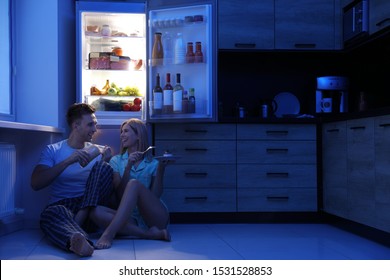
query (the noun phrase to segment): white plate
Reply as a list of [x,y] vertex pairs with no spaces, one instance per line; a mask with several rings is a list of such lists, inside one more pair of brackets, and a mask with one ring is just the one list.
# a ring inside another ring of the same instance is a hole
[[153,157],[156,159],[160,161],[174,161],[180,158],[179,156],[175,156],[171,155],[173,156],[159,156]]
[[274,97],[274,99],[278,107],[277,108],[275,112],[275,116],[280,118],[284,115],[290,115],[299,114],[300,110],[300,103],[297,97],[293,94],[289,92],[281,92]]

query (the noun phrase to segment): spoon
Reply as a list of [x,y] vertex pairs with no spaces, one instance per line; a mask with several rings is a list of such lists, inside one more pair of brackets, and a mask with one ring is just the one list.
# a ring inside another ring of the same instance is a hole
[[155,148],[155,146],[149,146],[146,150],[142,152],[144,154],[150,150]]

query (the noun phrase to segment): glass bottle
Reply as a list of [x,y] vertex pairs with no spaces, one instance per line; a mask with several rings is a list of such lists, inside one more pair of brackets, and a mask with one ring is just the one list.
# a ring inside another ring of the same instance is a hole
[[181,64],[185,63],[185,56],[186,52],[184,42],[183,40],[182,33],[178,33],[177,36],[175,43],[175,64]]
[[193,49],[193,44],[192,42],[188,42],[187,45],[186,59],[186,63],[194,63],[195,57],[195,55]]
[[154,88],[153,89],[153,110],[154,114],[160,114],[162,113],[163,99],[163,90],[160,85],[160,77],[159,73],[157,73],[156,80],[156,84]]
[[152,66],[158,66],[163,64],[163,60],[164,54],[162,42],[162,33],[158,32],[157,31],[154,35],[154,42],[152,50]]
[[176,113],[182,113],[183,92],[184,90],[183,86],[181,84],[180,73],[177,73],[176,76],[176,83],[173,89],[173,112]]
[[202,47],[201,42],[196,42],[196,46],[195,57],[194,59],[196,63],[201,63],[203,62],[203,58]]
[[188,113],[195,113],[195,96],[194,92],[195,92],[194,88],[190,88],[189,90],[188,105]]
[[164,52],[164,57],[163,62],[164,60],[164,65],[169,65],[173,63],[173,53],[172,38],[170,32],[165,32],[163,36],[162,35],[162,40]]
[[102,26],[101,33],[102,36],[111,36],[111,29],[109,25],[106,24]]
[[173,111],[173,88],[170,81],[170,73],[167,73],[166,76],[166,81],[165,85],[163,89],[163,109],[162,109],[164,114],[171,114]]

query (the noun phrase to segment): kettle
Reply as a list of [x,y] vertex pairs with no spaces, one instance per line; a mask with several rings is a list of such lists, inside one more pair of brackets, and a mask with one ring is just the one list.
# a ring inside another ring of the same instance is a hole
[[278,106],[277,102],[273,99],[266,99],[261,102],[260,116],[263,118],[274,117],[277,110]]

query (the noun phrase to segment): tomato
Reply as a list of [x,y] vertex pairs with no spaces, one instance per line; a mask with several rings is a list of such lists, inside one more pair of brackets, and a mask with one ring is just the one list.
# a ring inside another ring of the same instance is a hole
[[142,102],[143,101],[139,98],[135,98],[133,101],[134,104],[136,105],[140,105]]
[[128,103],[124,104],[122,107],[123,111],[130,111],[132,106]]
[[140,105],[135,104],[131,106],[130,110],[133,111],[140,111],[141,107]]

